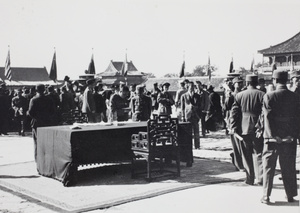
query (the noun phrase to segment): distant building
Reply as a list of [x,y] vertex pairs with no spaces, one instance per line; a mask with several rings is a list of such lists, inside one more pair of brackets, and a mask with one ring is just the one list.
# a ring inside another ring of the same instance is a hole
[[260,50],[257,52],[262,54],[264,58],[268,58],[268,64],[263,66],[261,69],[261,72],[264,73],[272,72],[272,66],[274,62],[275,62],[277,70],[287,71],[296,70],[300,70],[300,32],[291,38],[279,44],[270,47],[265,49]]
[[107,85],[118,84],[121,82],[123,82],[128,85],[133,84],[140,84],[146,81],[146,74],[137,70],[132,61],[129,62],[125,61],[126,62],[115,61],[111,60],[111,61],[107,68],[104,72],[96,74],[95,77],[97,78],[101,78],[103,83]]
[[7,80],[5,76],[4,71],[4,67],[0,67],[0,82],[4,81],[6,84],[8,88],[16,89],[17,88],[26,87],[30,87],[35,86],[40,83],[47,85],[57,85],[54,81],[49,78],[49,75],[46,68],[45,67],[41,68],[21,67],[11,67],[12,77],[11,81]]

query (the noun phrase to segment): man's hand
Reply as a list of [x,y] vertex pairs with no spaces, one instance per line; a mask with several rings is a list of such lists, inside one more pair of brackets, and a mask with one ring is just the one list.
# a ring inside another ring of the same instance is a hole
[[260,138],[262,135],[262,131],[261,130],[257,130],[256,133],[256,138]]

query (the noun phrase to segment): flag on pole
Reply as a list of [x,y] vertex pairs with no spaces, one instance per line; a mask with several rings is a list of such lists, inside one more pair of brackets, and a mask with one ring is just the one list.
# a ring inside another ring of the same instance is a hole
[[5,72],[5,76],[10,82],[12,78],[12,73],[10,63],[11,65],[10,58],[10,52],[8,49],[8,53],[7,58],[5,64],[5,70],[4,74]]
[[95,66],[93,56],[92,54],[90,65],[89,63],[88,72],[88,74],[95,74]]
[[233,57],[230,63],[229,73],[232,73],[233,71]]
[[210,57],[208,57],[208,61],[207,70],[207,74],[210,82],[211,78],[211,72],[210,61]]
[[123,68],[122,66],[123,70],[124,76],[127,76],[128,70],[128,65],[127,61],[123,63]]
[[291,66],[290,71],[291,73],[294,69],[293,58],[293,54],[291,54]]
[[185,61],[183,61],[182,68],[181,68],[179,76],[180,78],[184,76],[185,66]]
[[55,82],[57,81],[57,72],[56,57],[56,52],[54,52],[53,58],[50,71],[49,78]]
[[250,70],[253,74],[254,72],[254,59],[253,57],[251,64],[251,66]]

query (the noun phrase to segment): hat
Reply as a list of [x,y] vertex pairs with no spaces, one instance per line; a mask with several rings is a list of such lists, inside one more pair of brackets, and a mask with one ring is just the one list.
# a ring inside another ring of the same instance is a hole
[[40,84],[36,85],[36,91],[40,93],[43,93],[45,90],[45,85],[43,84]]
[[274,70],[273,73],[272,78],[282,80],[287,80],[288,78],[288,73],[286,71],[282,71]]
[[196,83],[202,85],[202,82],[198,80],[197,79]]
[[250,75],[246,75],[246,82],[258,82],[258,76],[253,74],[248,74]]
[[69,81],[70,79],[70,77],[69,76],[65,76],[64,79],[64,81]]
[[235,77],[232,81],[233,84],[241,82],[243,82],[243,79],[240,77]]
[[167,82],[165,83],[161,86],[165,86],[169,87],[170,85],[171,84]]
[[189,83],[189,80],[187,79],[183,80],[186,82],[184,83]]
[[299,78],[300,76],[300,71],[293,71],[290,75],[291,79],[293,79],[295,77]]
[[211,85],[209,85],[207,89],[209,91],[213,91],[214,87]]
[[95,79],[88,79],[86,82],[87,85],[92,85],[95,81]]

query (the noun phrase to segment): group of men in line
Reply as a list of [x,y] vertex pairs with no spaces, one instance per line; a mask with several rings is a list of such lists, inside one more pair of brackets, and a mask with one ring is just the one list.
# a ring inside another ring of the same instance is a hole
[[246,175],[245,183],[251,185],[257,184],[263,186],[263,196],[261,200],[262,203],[269,204],[273,183],[277,158],[279,157],[279,163],[281,168],[282,178],[288,202],[294,202],[294,198],[297,194],[296,161],[296,157],[297,141],[300,137],[300,71],[294,71],[291,75],[292,86],[287,88],[288,76],[287,72],[274,70],[272,77],[272,84],[270,91],[266,92],[264,85],[261,85],[257,75],[247,75],[245,81],[247,86],[243,88],[243,79],[237,77],[233,79],[232,84],[234,89],[230,91],[225,99],[224,105],[227,112],[226,120],[228,128],[232,134],[231,137],[233,149],[233,162],[238,170],[245,171]]

